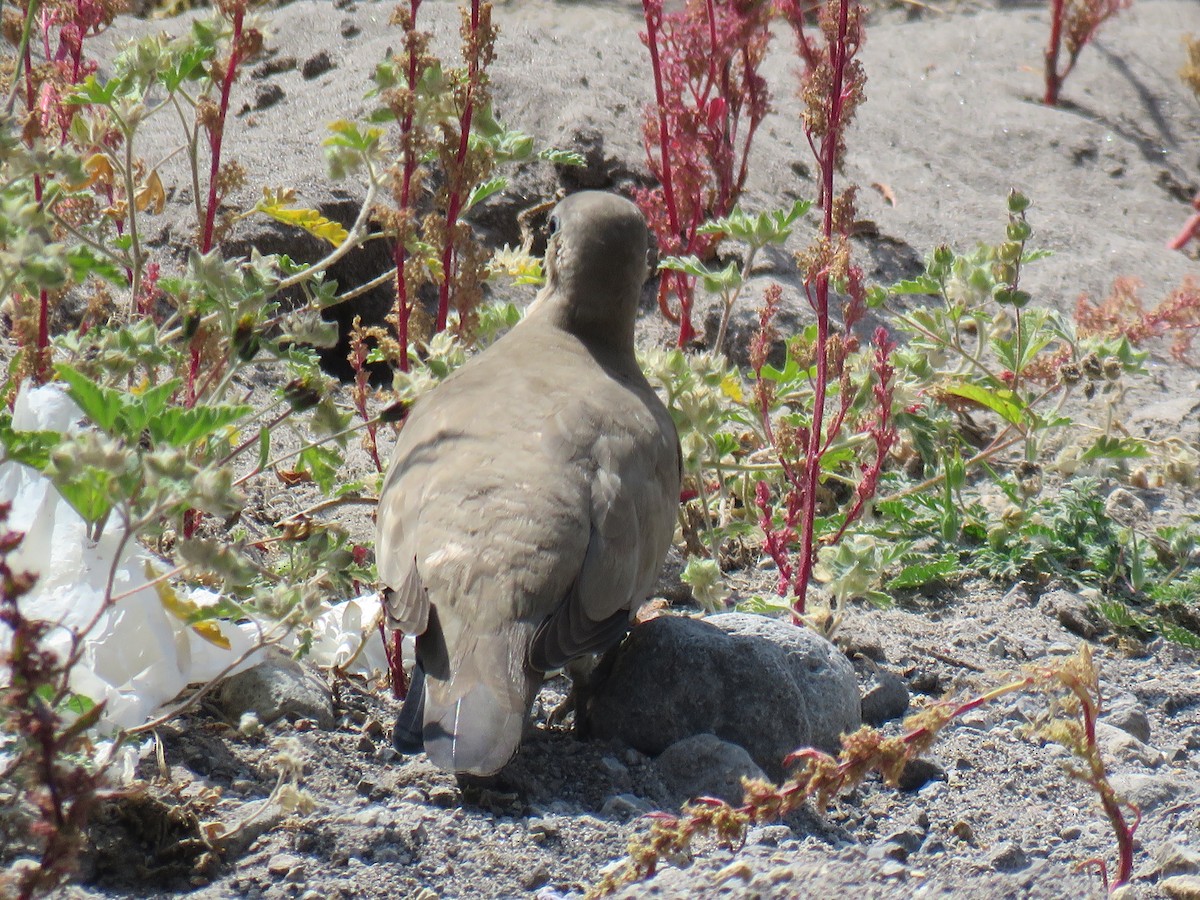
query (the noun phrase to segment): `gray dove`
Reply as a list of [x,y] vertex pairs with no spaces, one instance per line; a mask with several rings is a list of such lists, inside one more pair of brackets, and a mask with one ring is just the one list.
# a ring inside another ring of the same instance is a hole
[[617,643],[654,584],[672,538],[680,489],[680,451],[673,420],[638,368],[634,352],[634,325],[641,288],[647,276],[648,233],[643,217],[631,202],[611,194],[583,191],[560,201],[551,216],[544,287],[520,324],[418,401],[403,424],[379,500],[376,553],[389,627],[417,636],[413,680],[394,732],[395,746],[409,753],[424,749],[434,765],[459,774],[494,775],[516,754],[534,697],[546,673]]

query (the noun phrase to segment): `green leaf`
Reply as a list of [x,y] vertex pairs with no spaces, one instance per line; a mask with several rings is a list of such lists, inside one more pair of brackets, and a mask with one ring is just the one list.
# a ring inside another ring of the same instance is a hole
[[100,256],[86,245],[80,244],[68,249],[66,259],[71,269],[73,280],[78,283],[82,283],[90,276],[94,275],[102,278],[113,284],[123,287],[127,286],[127,280],[122,269],[105,257]]
[[464,209],[468,210],[484,200],[504,190],[508,184],[508,179],[500,176],[485,181],[475,186],[469,193]]
[[102,430],[115,435],[115,429],[124,405],[122,395],[113,390],[100,386],[66,364],[55,365],[56,374],[68,385],[68,394],[89,420]]
[[149,431],[156,442],[167,443],[175,447],[185,447],[197,441],[208,437],[218,430],[234,423],[252,413],[253,407],[246,405],[218,405],[214,406],[199,406],[188,409],[180,407],[171,408],[148,423]]
[[791,233],[791,226],[797,218],[805,213],[812,205],[810,201],[796,200],[790,209],[769,211],[752,216],[736,206],[728,215],[705,223],[696,230],[703,234],[720,234],[758,246],[783,243]]
[[67,96],[65,102],[69,105],[84,105],[88,104],[109,105],[113,100],[121,84],[119,79],[110,79],[102,85],[94,75],[89,75],[84,81],[76,86]]
[[537,157],[555,165],[581,167],[586,165],[586,158],[581,154],[575,151],[548,148],[537,152]]
[[1150,454],[1144,443],[1132,437],[1124,437],[1102,436],[1082,455],[1081,460],[1110,459],[1123,459],[1144,458]]
[[260,428],[259,443],[259,451],[257,468],[261,470],[265,469],[269,460],[270,456],[271,437],[270,430],[265,426]]
[[298,469],[307,473],[323,492],[329,493],[332,489],[341,467],[342,460],[340,455],[333,449],[322,446],[310,446],[300,453],[298,461]]
[[21,463],[39,471],[44,470],[48,464],[51,450],[61,442],[63,436],[53,431],[17,431],[12,428],[12,416],[5,413],[0,415],[0,443],[3,447],[5,460]]
[[927,275],[921,275],[914,279],[900,281],[890,286],[889,290],[892,294],[901,295],[938,295],[941,290],[941,284],[935,279]]
[[957,382],[942,387],[945,393],[972,401],[993,411],[1012,424],[1019,425],[1023,422],[1023,405],[1013,391],[1006,389],[992,390],[979,385],[966,382]]
[[905,567],[894,577],[888,581],[887,586],[890,590],[917,588],[947,579],[961,571],[957,556],[952,553],[947,553],[932,561],[913,564]]

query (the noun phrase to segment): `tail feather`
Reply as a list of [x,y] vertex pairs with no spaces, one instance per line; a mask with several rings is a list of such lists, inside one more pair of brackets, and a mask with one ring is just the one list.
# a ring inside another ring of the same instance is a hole
[[519,749],[526,721],[540,678],[524,666],[526,638],[515,642],[501,634],[478,640],[471,653],[462,659],[449,679],[443,681],[427,674],[423,734],[425,749],[431,761],[442,769],[461,774],[492,775],[508,763]]
[[421,752],[423,748],[423,725],[425,705],[425,673],[419,661],[414,666],[408,694],[395,723],[392,739],[394,747],[398,752],[408,755]]

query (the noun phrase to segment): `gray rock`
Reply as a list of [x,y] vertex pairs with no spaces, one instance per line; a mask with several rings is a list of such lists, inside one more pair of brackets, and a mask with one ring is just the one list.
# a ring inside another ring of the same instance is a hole
[[712,796],[736,805],[743,801],[742,777],[763,779],[766,775],[743,747],[720,739],[709,733],[685,738],[668,747],[654,762],[664,782],[680,801],[703,796]]
[[1019,845],[1008,841],[1002,841],[993,846],[988,855],[988,860],[992,867],[999,871],[1017,871],[1025,868],[1030,864],[1026,853]]
[[1056,618],[1062,626],[1086,639],[1094,639],[1109,630],[1107,624],[1101,615],[1081,596],[1067,590],[1057,589],[1046,593],[1039,602],[1039,609]]
[[909,708],[910,696],[908,687],[904,680],[890,671],[875,665],[873,675],[875,684],[864,693],[861,702],[861,715],[864,723],[875,726],[903,716]]
[[1109,781],[1119,797],[1136,805],[1145,816],[1161,806],[1173,803],[1183,797],[1195,798],[1200,795],[1200,785],[1167,775],[1149,774],[1118,774],[1110,777]]
[[1105,755],[1116,759],[1138,763],[1153,768],[1165,762],[1165,756],[1160,750],[1142,742],[1126,731],[1104,721],[1098,721],[1096,725],[1095,732],[1098,745]]
[[1164,879],[1158,886],[1164,894],[1172,900],[1200,900],[1200,876],[1192,875],[1178,875]]
[[1103,716],[1101,721],[1120,729],[1131,735],[1143,743],[1149,743],[1151,739],[1151,727],[1147,711],[1135,698],[1126,695],[1118,698],[1110,704],[1109,711]]
[[1200,852],[1188,846],[1172,841],[1167,841],[1155,848],[1153,854],[1159,877],[1185,874],[1200,874]]
[[860,701],[852,666],[832,643],[809,630],[764,617],[737,613],[716,615],[703,620],[670,616],[659,617],[636,627],[616,655],[610,675],[597,689],[587,712],[588,727],[598,738],[616,737],[645,753],[657,755],[682,738],[708,733],[743,746],[759,766],[773,778],[783,777],[783,758],[799,747],[815,746],[830,752],[840,748],[839,735],[857,728],[861,722]]
[[335,722],[331,691],[318,675],[290,657],[278,654],[250,668],[229,676],[214,690],[214,700],[229,719],[238,720],[244,713],[254,712],[261,723],[268,724],[284,716],[291,719],[304,718],[315,720],[322,729],[331,729]]

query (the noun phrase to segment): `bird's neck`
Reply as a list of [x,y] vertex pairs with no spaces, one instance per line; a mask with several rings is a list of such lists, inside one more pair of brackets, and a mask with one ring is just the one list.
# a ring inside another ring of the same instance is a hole
[[[536,321],[557,328],[577,338],[595,354],[615,362],[634,359],[634,325],[632,308],[626,313],[623,309],[618,316],[593,314],[597,309],[611,314],[611,303],[567,302],[562,292],[546,289],[538,296],[527,317],[531,322]],[[628,304],[635,309],[635,300]]]

